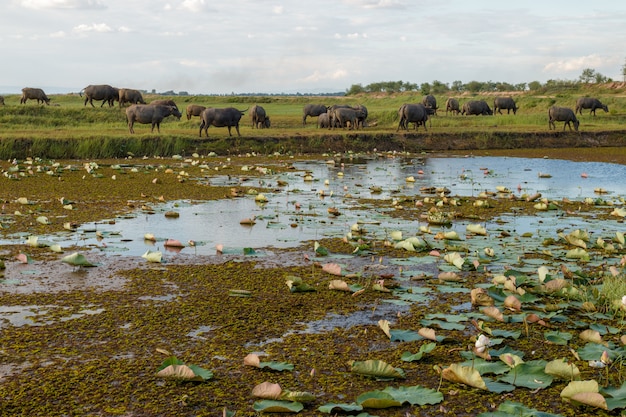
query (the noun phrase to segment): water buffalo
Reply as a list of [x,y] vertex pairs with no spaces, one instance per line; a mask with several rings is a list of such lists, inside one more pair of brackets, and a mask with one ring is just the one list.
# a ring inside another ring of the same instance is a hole
[[83,90],[85,95],[85,100],[84,105],[85,107],[88,101],[92,107],[96,107],[93,104],[93,100],[102,100],[101,108],[105,103],[108,103],[110,107],[114,106],[114,102],[119,99],[119,89],[106,84],[104,85],[89,85],[79,92],[79,95],[82,97]]
[[422,103],[425,107],[429,108],[434,109],[434,110],[433,114],[436,115],[437,106],[437,102],[435,97],[432,95],[428,95],[423,98]]
[[132,89],[123,88],[119,90],[119,104],[121,108],[125,103],[138,104],[146,104],[140,91]]
[[360,110],[358,111],[353,108],[349,106],[343,106],[340,105],[331,107],[328,111],[329,119],[331,128],[339,127],[344,128],[354,129],[358,129],[359,125],[359,116],[363,117],[362,116],[362,112]]
[[467,102],[463,104],[461,114],[463,115],[467,114],[468,115],[494,115],[491,109],[488,105],[485,100],[473,100]]
[[0,105],[4,105],[3,106],[5,105],[5,100],[4,96],[0,96]]
[[239,123],[241,118],[247,109],[242,111],[232,107],[226,108],[214,108],[208,107],[200,114],[201,122],[199,133],[201,138],[203,129],[208,138],[208,128],[212,125],[216,127],[228,127],[229,136],[232,136],[231,131],[231,127],[235,126],[238,136],[241,136],[239,130]]
[[590,115],[592,112],[595,117],[596,113],[596,109],[602,109],[606,112],[608,112],[608,106],[603,104],[596,98],[583,97],[578,99],[576,103],[575,113],[580,113],[582,116],[582,109],[590,109]]
[[551,106],[548,112],[549,118],[549,130],[556,129],[554,121],[564,122],[563,130],[565,131],[565,127],[568,126],[571,132],[572,128],[569,122],[573,123],[575,131],[578,131],[579,125],[579,120],[575,117],[575,112],[568,108],[563,107]]
[[200,116],[201,114],[206,108],[205,106],[191,104],[187,106],[186,111],[187,120],[191,120],[192,116]]
[[137,122],[143,124],[151,123],[151,133],[156,125],[158,132],[160,134],[160,124],[164,118],[172,115],[180,120],[181,114],[175,106],[158,105],[134,104],[125,109],[130,133],[134,134],[134,123]]
[[[398,113],[399,119],[399,123],[397,131],[401,128],[407,130],[408,130],[408,123],[414,123],[416,131],[419,125],[423,125],[425,130],[427,130],[426,125],[426,121],[428,121],[428,109],[421,103],[416,104],[404,104],[399,108]],[[429,110],[434,111],[432,108]]]
[[304,106],[303,111],[303,120],[302,118],[303,125],[306,125],[306,118],[309,116],[314,117],[318,117],[319,115],[327,112],[327,108],[325,105],[317,104],[308,104]]
[[460,113],[460,108],[458,100],[454,98],[448,98],[446,102],[446,116],[448,112],[449,111],[457,115]]
[[149,105],[162,105],[174,107],[179,111],[179,109],[175,102],[173,100],[169,99],[164,99],[166,100],[154,100],[149,103]]
[[367,108],[363,105],[359,104],[360,105],[353,106],[353,108],[357,113],[357,119],[358,127],[361,128],[365,127],[368,114],[368,112]]
[[327,113],[323,113],[319,115],[317,120],[317,124],[319,128],[331,128],[330,123],[329,114]]
[[254,105],[250,111],[250,115],[252,123],[252,128],[270,128],[270,120],[266,113],[265,109],[262,106]]
[[494,107],[493,111],[502,114],[501,110],[506,109],[508,115],[512,109],[514,116],[519,108],[511,97],[496,97],[494,100]]
[[50,100],[42,89],[38,88],[29,88],[27,87],[22,89],[22,96],[20,100],[20,104],[25,104],[29,98],[30,99],[37,100],[37,104],[44,103],[44,102],[49,105]]

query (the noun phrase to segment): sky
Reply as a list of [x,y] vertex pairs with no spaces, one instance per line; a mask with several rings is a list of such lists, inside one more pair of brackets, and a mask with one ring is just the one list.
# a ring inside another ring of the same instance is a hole
[[296,93],[308,94],[345,91],[355,84],[365,85],[385,81],[401,81],[419,84],[436,80],[451,85],[453,81],[487,81],[517,83],[553,80],[576,80],[587,67],[617,81],[623,81],[622,68],[626,61],[626,2],[622,0],[585,1],[573,0],[478,1],[436,0],[253,0],[3,0],[0,22],[0,93],[10,94],[19,93],[22,87],[41,87],[49,93],[77,92],[90,84],[109,84],[115,87],[161,92],[170,91],[193,94]]

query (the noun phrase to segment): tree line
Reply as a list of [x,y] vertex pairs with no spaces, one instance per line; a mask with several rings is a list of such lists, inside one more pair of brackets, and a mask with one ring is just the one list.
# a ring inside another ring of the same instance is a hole
[[544,89],[561,88],[559,89],[575,88],[581,83],[601,83],[612,82],[613,80],[590,68],[585,68],[577,80],[549,80],[544,83],[535,81],[513,84],[505,82],[483,81],[472,81],[465,83],[459,80],[455,80],[450,84],[435,80],[431,82],[425,82],[420,84],[401,81],[387,81],[371,83],[364,86],[361,84],[354,84],[346,90],[346,95],[355,95],[361,93],[398,93],[415,91],[425,95],[432,94],[460,93],[467,92],[473,93],[488,92],[533,91],[540,91]]

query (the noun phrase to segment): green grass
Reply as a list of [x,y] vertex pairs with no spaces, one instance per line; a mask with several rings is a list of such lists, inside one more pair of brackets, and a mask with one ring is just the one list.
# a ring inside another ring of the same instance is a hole
[[[193,103],[211,107],[234,107],[243,110],[258,104],[265,108],[272,121],[271,129],[252,129],[248,114],[241,119],[240,130],[243,138],[276,140],[306,137],[313,143],[326,141],[328,136],[354,139],[361,136],[384,137],[395,135],[398,123],[397,110],[402,104],[421,102],[423,95],[414,92],[398,94],[369,94],[350,97],[260,96],[167,96],[145,95],[146,102],[158,99],[173,99],[184,114],[180,121],[170,117],[161,124],[161,134],[151,133],[149,125],[135,125],[136,135],[129,134],[124,110],[117,105],[113,107],[85,106],[84,99],[75,94],[53,95],[50,106],[38,105],[31,101],[24,105],[19,104],[19,95],[5,96],[6,105],[0,108],[0,158],[23,157],[27,147],[31,157],[34,152],[50,157],[104,157],[119,156],[126,150],[143,154],[147,152],[172,152],[192,149],[199,136],[199,118],[188,121],[184,115],[186,106]],[[514,133],[545,134],[548,130],[547,109],[554,104],[574,108],[577,97],[594,95],[609,106],[610,112],[599,111],[596,117],[590,116],[587,110],[580,118],[582,132],[622,131],[626,120],[626,102],[623,91],[597,88],[591,91],[586,89],[535,93],[529,92],[514,96],[519,108],[517,115],[471,116],[446,115],[444,105],[449,95],[436,95],[440,108],[437,116],[432,117],[428,133],[452,135],[474,133],[484,135]],[[308,103],[365,105],[369,112],[369,128],[358,132],[342,130],[321,130],[316,127],[316,118],[309,118],[306,126],[302,126],[302,107]],[[226,128],[209,127],[209,140],[229,141]],[[469,100],[484,99],[492,107],[494,94],[486,95],[456,95],[461,104]],[[223,151],[230,151],[233,143],[227,142],[215,147]],[[562,123],[557,123],[557,130],[562,130]],[[417,135],[425,134],[421,127]],[[51,145],[50,139],[58,142]],[[79,145],[67,142],[78,141]]]

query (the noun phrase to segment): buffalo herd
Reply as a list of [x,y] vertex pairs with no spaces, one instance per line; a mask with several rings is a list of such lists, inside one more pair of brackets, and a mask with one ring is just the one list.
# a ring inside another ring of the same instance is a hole
[[[117,100],[120,107],[130,105],[125,109],[129,132],[134,134],[133,123],[151,124],[151,132],[156,126],[159,133],[162,120],[171,115],[179,119],[183,116],[173,100],[155,100],[147,105],[140,90],[125,88],[117,88],[106,84],[90,85],[81,90],[79,95],[84,98],[84,105],[90,104],[94,108],[93,100],[101,101],[101,108],[105,103],[112,108]],[[317,117],[318,128],[334,129],[338,128],[351,130],[362,129],[367,126],[368,109],[362,105],[342,105],[306,104],[303,109],[302,126],[306,125],[307,117]],[[239,126],[240,120],[248,109],[240,110],[232,107],[226,108],[212,108],[190,103],[186,109],[187,121],[195,116],[200,118],[199,136],[204,131],[206,136],[209,126],[227,127],[230,136],[232,126],[240,137]],[[513,97],[494,97],[493,110],[485,100],[469,100],[460,105],[459,100],[451,97],[446,100],[445,107],[446,115],[450,112],[454,115],[487,115],[502,114],[503,109],[516,115],[519,108]],[[429,94],[424,97],[421,103],[405,103],[396,111],[399,122],[397,130],[409,130],[409,125],[413,124],[415,131],[421,125],[426,131],[426,122],[436,115],[438,107],[436,98]],[[608,107],[596,98],[582,97],[576,101],[575,109],[553,106],[548,110],[549,130],[555,129],[555,122],[564,122],[563,131],[567,127],[578,131],[580,123],[576,116],[586,109],[595,117],[597,108],[608,112]],[[264,108],[255,104],[249,111],[251,127],[258,129],[270,128],[270,118]],[[38,104],[50,104],[50,99],[41,88],[22,88],[21,104],[25,104],[29,100],[36,100]],[[5,105],[4,97],[0,96],[0,105]]]

